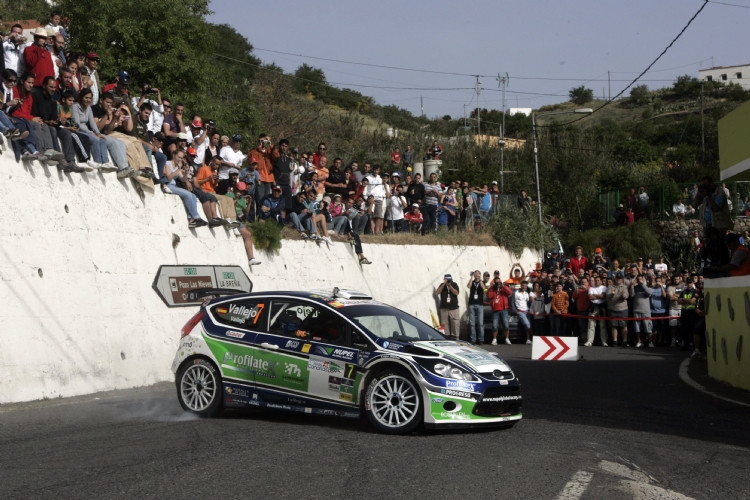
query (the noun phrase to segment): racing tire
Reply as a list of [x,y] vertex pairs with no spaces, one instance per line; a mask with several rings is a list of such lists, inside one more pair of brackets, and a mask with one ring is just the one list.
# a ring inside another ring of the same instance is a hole
[[183,409],[201,417],[213,417],[218,415],[222,409],[222,381],[217,369],[213,364],[203,358],[196,358],[183,364],[180,369],[177,376],[177,390],[179,402]]
[[407,434],[416,429],[423,422],[423,406],[419,388],[411,376],[402,370],[390,369],[376,374],[368,383],[365,398],[365,412],[371,424],[380,432],[387,434]]

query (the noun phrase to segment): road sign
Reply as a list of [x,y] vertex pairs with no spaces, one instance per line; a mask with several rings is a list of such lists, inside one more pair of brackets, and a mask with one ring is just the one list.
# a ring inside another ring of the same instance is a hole
[[252,283],[240,266],[221,266],[161,265],[152,286],[153,288],[168,307],[194,306],[200,303],[205,299],[190,292],[201,289],[232,289],[247,292],[252,291]]
[[577,360],[578,356],[577,352],[578,346],[578,341],[577,337],[541,336],[534,336],[532,346],[532,360],[547,360],[551,361],[564,360]]

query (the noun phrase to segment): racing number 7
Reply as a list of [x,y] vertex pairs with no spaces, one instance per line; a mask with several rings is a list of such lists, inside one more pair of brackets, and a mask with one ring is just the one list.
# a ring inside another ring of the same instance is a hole
[[346,364],[345,367],[345,378],[350,379],[354,379],[355,365],[353,364]]
[[255,315],[254,313],[253,325],[257,324],[258,321],[261,315],[263,309],[265,305],[264,303],[258,303],[256,306],[256,310],[254,311]]

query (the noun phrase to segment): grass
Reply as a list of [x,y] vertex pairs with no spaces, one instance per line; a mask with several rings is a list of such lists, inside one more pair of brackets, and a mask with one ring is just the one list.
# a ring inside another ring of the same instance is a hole
[[[432,234],[424,236],[412,233],[387,233],[378,236],[367,234],[361,236],[361,240],[363,244],[408,245],[438,245],[461,246],[497,246],[497,242],[493,239],[492,235],[480,230],[472,232],[472,231],[451,232],[442,230],[436,234]],[[296,229],[289,227],[282,228],[282,239],[297,240],[302,239]],[[334,236],[333,241],[338,241]]]

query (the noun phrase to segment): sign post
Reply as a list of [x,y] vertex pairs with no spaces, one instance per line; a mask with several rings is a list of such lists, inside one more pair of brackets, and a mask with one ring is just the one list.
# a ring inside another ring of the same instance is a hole
[[193,292],[202,289],[231,289],[246,292],[252,291],[252,282],[240,266],[221,266],[161,265],[158,271],[152,287],[168,307],[182,307],[200,304],[204,299]]

